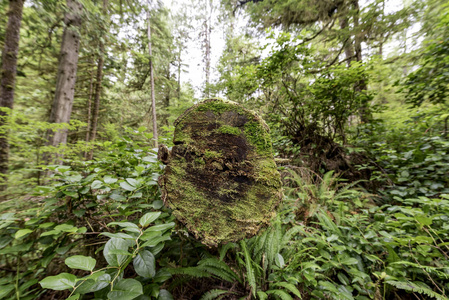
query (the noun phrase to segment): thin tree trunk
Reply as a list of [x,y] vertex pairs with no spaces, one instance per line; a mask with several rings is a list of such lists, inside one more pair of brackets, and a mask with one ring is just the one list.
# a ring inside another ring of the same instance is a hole
[[153,62],[152,51],[151,33],[150,12],[150,4],[148,0],[147,21],[147,30],[149,53],[150,74],[151,88],[152,113],[153,125],[153,133],[154,145],[156,149],[158,146],[158,135],[157,126],[156,105],[155,99],[154,82]]
[[[95,92],[94,109],[92,117],[90,137],[89,141],[91,142],[95,141],[97,133],[99,112],[102,89],[103,75],[105,47],[103,39],[99,39],[99,56],[97,66],[96,81],[95,88]],[[103,5],[102,10],[105,17],[107,16],[107,8],[108,4],[107,0],[103,0]],[[93,155],[94,149],[91,150],[88,157],[89,161],[93,159]],[[105,33],[103,29],[99,33],[104,34]]]
[[[52,123],[69,123],[71,115],[73,104],[75,89],[76,78],[80,41],[79,28],[81,24],[81,15],[82,5],[76,0],[66,0],[68,10],[65,14],[64,21],[65,25],[60,53],[55,95],[54,101],[52,107],[49,121]],[[68,129],[58,129],[57,131],[48,131],[48,145],[57,146],[62,143],[66,143],[67,139]],[[51,158],[48,154],[45,161],[50,162]]]
[[[0,72],[1,79],[0,86],[0,108],[7,108],[11,110],[13,109],[14,97],[15,81],[17,69],[17,62],[21,24],[24,0],[10,0],[8,16],[8,21],[6,31],[4,48],[2,54],[2,64]],[[6,176],[8,172],[9,160],[8,130],[4,127],[7,123],[8,114],[0,110],[0,191],[4,191],[7,187],[6,180]]]
[[[344,50],[346,62],[348,67],[350,67],[351,63],[354,59],[354,51],[351,37],[349,37],[346,42],[346,45],[344,45]],[[344,30],[348,27],[348,18],[345,16],[340,18],[340,27],[343,31]]]
[[178,69],[177,71],[178,75],[177,82],[177,92],[178,104],[179,106],[181,95],[181,71],[182,65],[181,54],[182,46],[180,45],[178,56]]
[[[355,11],[354,20],[354,29],[355,31],[354,44],[356,60],[358,62],[362,62],[363,57],[362,54],[362,32],[359,32],[360,28],[359,27],[359,23],[360,9],[359,5],[358,0],[353,0],[353,7]],[[369,103],[363,103],[360,112],[360,119],[362,123],[366,123],[370,121],[371,115],[369,111]],[[362,79],[357,83],[356,87],[356,91],[367,91],[367,85],[366,80]]]
[[[90,141],[91,122],[92,112],[92,105],[93,89],[93,85],[94,73],[92,69],[90,71],[89,94],[88,93],[87,113],[87,124],[86,135],[85,139],[86,143]],[[87,150],[84,154],[85,158],[88,159],[89,152],[88,154]],[[92,60],[91,63],[93,63]]]
[[[104,59],[104,43],[100,41],[100,55],[98,60],[96,77],[95,94],[94,109],[92,119],[92,124],[90,136],[90,140],[91,142],[95,141],[97,132],[100,103],[102,88],[103,73]],[[91,160],[93,157],[93,148],[90,152],[88,159]]]
[[[210,83],[210,76],[211,54],[211,46],[210,42],[211,30],[211,12],[208,11],[208,5],[206,5],[210,2],[207,0],[206,1],[205,17],[204,24],[204,33],[205,39],[204,37],[205,53],[205,96],[206,98],[210,97],[210,91],[209,87]],[[212,5],[209,6],[211,6],[211,10],[212,12]]]

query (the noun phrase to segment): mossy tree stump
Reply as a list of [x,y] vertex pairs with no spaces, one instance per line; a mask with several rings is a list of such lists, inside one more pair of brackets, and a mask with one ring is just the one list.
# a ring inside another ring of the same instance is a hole
[[208,99],[192,107],[175,121],[174,146],[170,154],[166,148],[159,148],[159,158],[167,164],[164,174],[160,179],[163,201],[170,207],[178,220],[185,224],[190,231],[206,245],[211,246],[238,240],[255,235],[275,214],[275,208],[282,197],[280,176],[273,158],[271,141],[268,127],[259,116],[235,103],[216,99]]

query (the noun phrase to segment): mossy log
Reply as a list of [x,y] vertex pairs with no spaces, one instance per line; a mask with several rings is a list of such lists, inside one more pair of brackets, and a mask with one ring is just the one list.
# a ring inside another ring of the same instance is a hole
[[175,121],[174,144],[171,152],[162,147],[159,151],[159,159],[167,164],[164,174],[159,181],[164,202],[173,210],[173,214],[199,239],[208,246],[212,246],[253,236],[275,215],[275,209],[282,197],[280,176],[273,157],[271,141],[268,127],[258,115],[233,102],[216,99],[208,99],[190,108]]

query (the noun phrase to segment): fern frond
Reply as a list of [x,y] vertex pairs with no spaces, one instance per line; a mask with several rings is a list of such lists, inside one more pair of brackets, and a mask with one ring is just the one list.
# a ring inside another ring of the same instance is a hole
[[243,251],[243,254],[245,259],[246,273],[247,279],[252,291],[253,297],[254,295],[255,298],[257,289],[255,275],[254,270],[252,266],[252,262],[247,248],[246,243],[243,239],[240,244]]
[[228,243],[221,247],[220,252],[219,250],[220,260],[223,260],[226,254],[229,249],[233,249],[237,247],[237,245],[235,243],[231,242],[229,243]]
[[265,294],[272,294],[278,296],[280,299],[285,300],[293,300],[293,299],[289,294],[282,290],[269,290],[265,292],[267,293]]
[[286,282],[278,282],[272,285],[275,287],[282,287],[286,289],[292,293],[299,298],[302,299],[301,293],[300,292],[296,287],[296,286],[290,283]]
[[224,280],[232,283],[233,282],[237,281],[241,282],[240,278],[237,275],[224,261],[221,261],[215,258],[207,258],[209,259],[204,259],[199,262],[198,268],[205,271],[210,273]]
[[234,293],[229,291],[218,289],[213,289],[204,294],[200,299],[201,300],[211,300],[215,299],[219,296],[228,293]]
[[446,273],[439,270],[448,270],[449,268],[445,267],[435,267],[423,265],[407,261],[398,261],[396,262],[390,263],[390,267],[392,265],[405,265],[413,267],[419,269],[425,270],[427,273],[432,274],[444,279],[449,279],[449,274]]
[[173,275],[183,275],[201,278],[213,277],[211,276],[213,275],[197,267],[186,267],[184,268],[167,268],[166,270]]
[[258,291],[257,293],[257,297],[261,300],[265,300],[268,299],[268,295],[264,292],[262,291]]
[[386,283],[398,289],[402,289],[407,291],[421,293],[419,294],[424,294],[430,297],[434,298],[438,300],[449,300],[449,298],[443,295],[439,294],[428,288],[423,286],[419,285],[416,283],[409,281],[398,281],[388,280],[390,281],[386,281]]

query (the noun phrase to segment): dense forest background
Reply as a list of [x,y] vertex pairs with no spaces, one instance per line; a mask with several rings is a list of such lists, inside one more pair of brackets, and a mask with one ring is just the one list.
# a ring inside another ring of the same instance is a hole
[[[0,299],[385,299],[448,299],[449,287],[449,100],[449,5],[443,0],[364,1],[354,0],[313,1],[309,0],[196,0],[168,3],[153,1],[110,0],[0,0],[0,48],[2,52],[0,96]],[[157,159],[157,145],[172,146],[173,123],[183,111],[202,100],[217,97],[235,101],[263,116],[271,130],[273,150],[284,185],[284,199],[271,226],[255,237],[209,249],[197,241],[172,215],[161,199],[157,181],[164,167]],[[201,62],[192,65],[193,51],[200,51]],[[224,43],[224,48],[217,47],[217,38]]]

